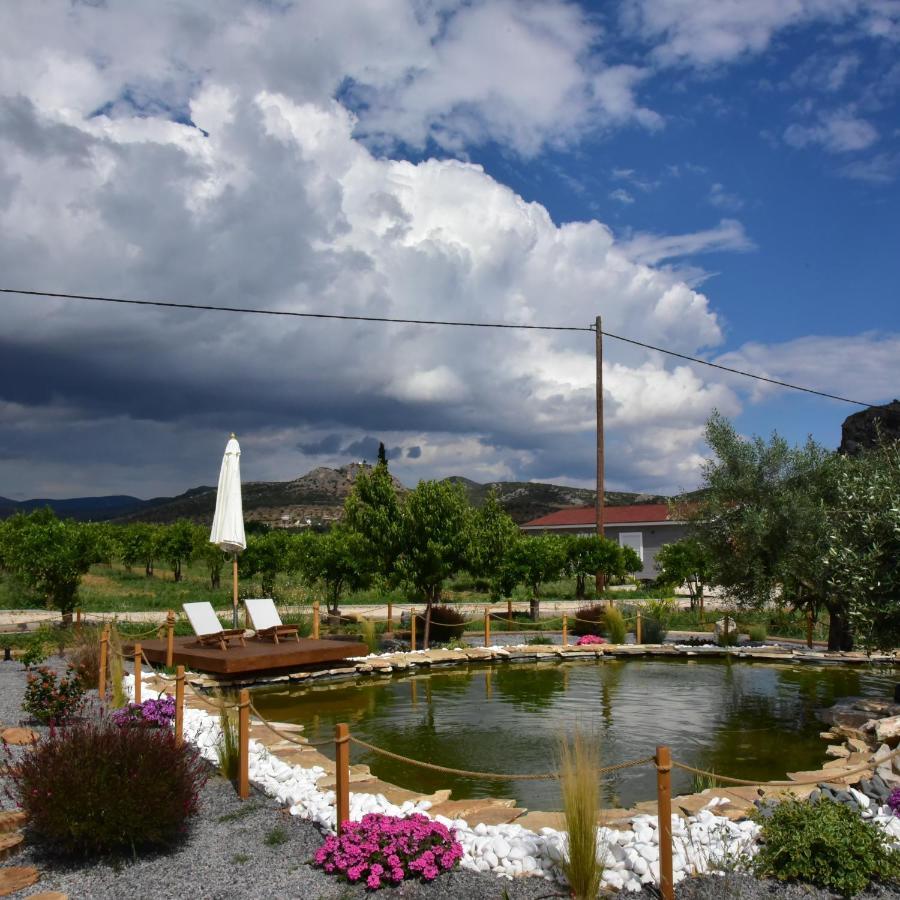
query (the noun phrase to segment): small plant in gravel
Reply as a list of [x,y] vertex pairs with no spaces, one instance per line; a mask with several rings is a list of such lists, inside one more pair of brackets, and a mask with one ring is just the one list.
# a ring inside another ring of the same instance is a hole
[[27,814],[31,838],[53,852],[80,857],[135,852],[139,849],[172,845],[185,835],[190,817],[197,813],[199,792],[206,782],[206,767],[195,748],[186,743],[178,748],[171,730],[144,728],[121,728],[107,718],[78,720],[65,729],[54,729],[19,758],[9,770],[11,785],[9,795]]
[[756,875],[773,877],[783,881],[798,881],[833,890],[849,898],[862,891],[875,879],[886,882],[897,881],[900,876],[900,851],[889,848],[881,831],[873,823],[863,820],[854,809],[828,799],[821,799],[815,804],[793,799],[780,803],[767,818],[761,818],[761,847],[754,861]]
[[272,847],[279,846],[285,843],[289,840],[289,836],[284,827],[277,825],[268,832],[264,840],[265,844]]
[[364,816],[360,822],[344,822],[341,836],[330,836],[315,854],[314,863],[329,873],[335,873],[352,883],[364,882],[369,889],[375,889],[392,884],[398,884],[408,877],[432,881],[442,872],[451,870],[462,856],[462,848],[453,830],[420,814],[404,818],[372,813]]
[[526,645],[552,645],[552,638],[547,635],[539,634],[529,638],[525,641]]
[[135,725],[148,727],[167,728],[173,725],[176,711],[175,706],[175,699],[170,695],[165,695],[158,698],[150,698],[139,704],[129,702],[125,707],[112,711],[111,718],[114,723],[121,727]]
[[606,643],[605,639],[596,635],[582,635],[576,642],[576,646],[597,645]]
[[74,670],[69,668],[65,674],[59,676],[48,667],[40,667],[34,672],[28,672],[23,704],[23,709],[40,722],[53,725],[62,725],[78,712],[83,703],[85,690]]

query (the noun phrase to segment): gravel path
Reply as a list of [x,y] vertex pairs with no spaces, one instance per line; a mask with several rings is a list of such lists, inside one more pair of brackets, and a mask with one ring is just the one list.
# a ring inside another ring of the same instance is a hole
[[[118,900],[123,897],[157,900],[180,898],[201,900],[301,898],[305,900],[352,900],[372,895],[361,886],[343,884],[308,864],[323,838],[314,826],[289,815],[274,801],[258,793],[242,804],[230,784],[214,774],[201,794],[201,809],[186,840],[171,852],[132,859],[101,861],[88,865],[56,859],[28,846],[8,864],[37,866],[42,876],[37,885],[10,896],[23,899],[41,891],[61,891],[74,900]],[[376,893],[387,900],[403,898],[486,900],[534,900],[563,894],[557,886],[538,878],[509,881],[456,869],[429,884],[409,882]],[[759,881],[747,876],[693,878],[676,887],[678,900],[763,900],[836,900],[836,895],[804,886]],[[22,664],[14,662],[0,664],[0,723],[18,725],[23,717],[21,703],[25,680]],[[861,900],[883,900],[900,897],[898,890],[877,887],[859,896]],[[622,895],[637,900],[658,900],[659,893],[646,889],[639,894]],[[5,809],[13,806],[0,779],[0,803]],[[60,668],[59,659],[48,663]]]

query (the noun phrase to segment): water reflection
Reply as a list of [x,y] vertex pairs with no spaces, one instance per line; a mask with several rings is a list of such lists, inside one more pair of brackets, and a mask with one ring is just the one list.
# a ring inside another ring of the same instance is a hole
[[[254,703],[270,719],[303,723],[311,740],[330,738],[337,722],[348,722],[357,736],[403,755],[456,768],[495,772],[538,772],[554,770],[559,739],[577,724],[600,735],[603,765],[652,754],[657,744],[670,744],[675,758],[696,766],[747,779],[781,778],[786,772],[817,767],[823,762],[825,745],[818,736],[823,727],[814,712],[847,695],[891,696],[894,678],[890,672],[830,667],[770,665],[710,660],[631,660],[549,664],[521,663],[481,669],[455,669],[354,685],[276,688],[255,691]],[[370,765],[375,774],[393,783],[423,791],[451,788],[455,797],[480,796],[515,797],[522,806],[547,810],[560,808],[555,782],[510,782],[458,778],[354,751],[353,760]],[[604,786],[605,802],[628,805],[655,796],[655,774],[648,768],[622,771]],[[677,791],[689,790],[690,777],[678,772],[674,786]]]

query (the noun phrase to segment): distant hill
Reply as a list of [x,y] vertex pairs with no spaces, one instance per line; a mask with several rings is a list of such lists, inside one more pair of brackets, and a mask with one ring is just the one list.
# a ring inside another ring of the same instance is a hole
[[[360,471],[369,468],[363,464],[353,463],[336,469],[319,467],[291,481],[277,482],[248,482],[241,487],[245,520],[292,527],[308,524],[325,525],[340,519],[344,503]],[[215,506],[216,488],[212,486],[199,486],[174,497],[161,497],[145,500],[129,496],[89,497],[63,500],[41,499],[17,502],[0,497],[0,518],[49,505],[58,515],[82,520],[127,522],[144,521],[167,523],[183,518],[205,524],[211,524]],[[481,506],[491,490],[495,491],[501,504],[518,523],[565,508],[593,505],[596,493],[588,489],[542,483],[520,482],[494,482],[482,484],[460,476],[452,476],[446,481],[463,485],[471,504]],[[622,492],[606,492],[606,503],[612,505],[667,502],[665,496]],[[399,495],[408,491],[395,477],[394,484]]]

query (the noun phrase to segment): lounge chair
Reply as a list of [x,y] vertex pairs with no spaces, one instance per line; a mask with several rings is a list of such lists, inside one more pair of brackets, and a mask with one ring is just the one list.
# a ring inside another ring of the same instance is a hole
[[277,645],[282,637],[293,636],[298,643],[300,640],[297,626],[283,624],[272,599],[268,598],[246,599],[244,604],[258,639],[272,638]]
[[221,623],[216,615],[210,601],[183,603],[183,608],[197,637],[197,644],[206,645],[218,644],[223,651],[228,649],[228,642],[233,639],[238,639],[244,647],[244,629],[223,629]]

